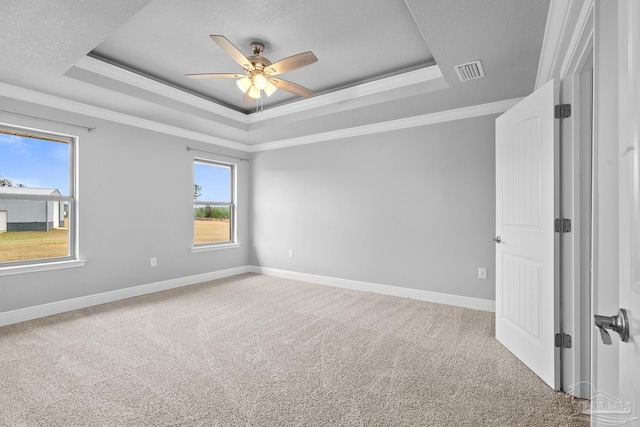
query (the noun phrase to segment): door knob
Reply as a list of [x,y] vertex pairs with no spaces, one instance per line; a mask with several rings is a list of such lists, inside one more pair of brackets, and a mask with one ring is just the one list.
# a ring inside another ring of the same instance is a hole
[[603,343],[607,345],[611,345],[612,341],[607,329],[617,332],[619,334],[621,341],[626,342],[629,340],[629,325],[626,309],[619,309],[618,314],[610,317],[606,316],[594,315],[595,326],[599,329]]
[[499,235],[492,239],[498,244],[504,243]]

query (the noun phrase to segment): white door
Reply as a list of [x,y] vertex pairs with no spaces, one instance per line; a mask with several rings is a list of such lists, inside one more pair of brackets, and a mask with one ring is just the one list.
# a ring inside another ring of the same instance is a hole
[[605,344],[599,332],[594,328],[593,362],[593,396],[589,410],[593,425],[640,425],[640,28],[640,3],[636,0],[621,0],[614,3],[596,1],[597,34],[596,43],[596,109],[593,113],[597,130],[595,144],[597,158],[595,164],[595,220],[593,304],[594,314],[609,316],[617,314],[619,308],[627,309],[630,335],[627,342],[622,342],[617,332],[609,331],[611,343]]
[[558,99],[559,82],[552,80],[540,88],[501,116],[496,121],[496,338],[552,388],[559,389],[559,365],[554,341],[557,322],[554,254],[555,240],[554,224],[556,160],[557,121],[554,117],[554,107]]
[[7,211],[0,211],[0,232],[6,232],[7,230]]
[[621,192],[620,197],[621,226],[619,230],[620,242],[620,265],[619,306],[628,310],[630,326],[630,337],[628,342],[620,345],[619,365],[620,395],[623,404],[628,403],[631,412],[627,415],[640,425],[640,3],[636,0],[627,0],[622,6],[619,16],[624,21],[619,24],[620,34],[626,41],[621,43],[621,67],[620,86],[619,150],[622,160],[620,171]]

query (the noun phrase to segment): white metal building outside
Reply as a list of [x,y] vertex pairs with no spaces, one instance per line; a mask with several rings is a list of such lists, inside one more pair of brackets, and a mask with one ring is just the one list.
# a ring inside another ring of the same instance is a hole
[[[9,231],[48,231],[55,228],[64,227],[64,221],[65,217],[64,208],[64,203],[57,201],[35,200],[16,200],[0,198],[0,232]],[[45,188],[5,187],[0,187],[0,195],[23,195],[38,196],[61,195],[57,189]]]

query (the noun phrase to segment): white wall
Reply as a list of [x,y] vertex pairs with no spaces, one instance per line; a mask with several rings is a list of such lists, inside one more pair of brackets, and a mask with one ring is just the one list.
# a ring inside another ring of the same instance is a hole
[[[421,127],[308,145],[254,153],[251,160],[252,242],[250,260],[253,265],[297,272],[491,300],[495,299],[494,265],[495,193],[494,114]],[[477,279],[477,267],[488,267],[488,280]],[[294,250],[294,258],[288,256],[289,248]]]
[[[93,134],[77,128],[14,116],[0,114],[0,122],[75,135],[79,137],[78,156],[79,168],[80,258],[88,260],[85,267],[0,277],[0,313],[27,307],[172,279],[248,265],[249,163],[238,161],[238,238],[242,244],[240,248],[192,254],[193,183],[192,168],[194,153],[185,151],[187,146],[247,157],[247,153],[240,153],[220,147],[30,104],[0,97],[1,110],[94,127],[98,129]],[[150,257],[158,257],[158,267],[150,268]],[[213,156],[210,158],[225,161],[233,159]]]

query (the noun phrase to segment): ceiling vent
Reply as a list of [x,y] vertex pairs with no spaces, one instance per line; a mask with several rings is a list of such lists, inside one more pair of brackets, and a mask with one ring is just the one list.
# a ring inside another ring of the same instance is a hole
[[465,81],[480,78],[485,76],[480,60],[471,62],[467,63],[458,65],[454,67],[458,76],[461,81]]

